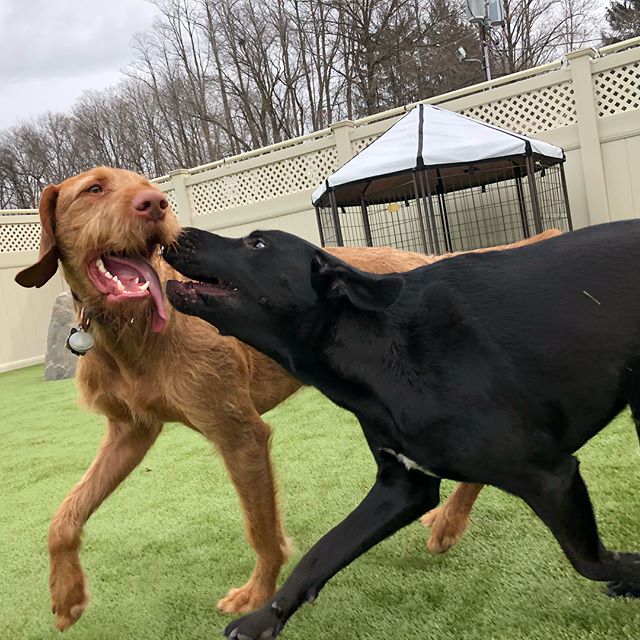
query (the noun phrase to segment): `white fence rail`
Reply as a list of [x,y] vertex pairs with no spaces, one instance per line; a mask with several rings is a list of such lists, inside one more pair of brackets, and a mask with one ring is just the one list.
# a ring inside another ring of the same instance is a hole
[[[640,216],[640,38],[597,50],[589,48],[570,53],[564,60],[435,97],[425,101],[525,134],[535,136],[563,147],[567,155],[566,172],[574,227]],[[317,242],[319,238],[310,196],[313,189],[329,174],[380,135],[413,104],[353,122],[345,121],[314,133],[188,170],[184,169],[156,179],[158,186],[165,192],[183,223],[229,235],[241,235],[259,226],[287,230]],[[0,213],[0,302],[3,306],[0,345],[0,370],[11,368],[43,354],[49,311],[53,298],[64,287],[60,277],[42,290],[22,291],[12,282],[15,272],[35,259],[40,231],[34,211],[6,211]]]

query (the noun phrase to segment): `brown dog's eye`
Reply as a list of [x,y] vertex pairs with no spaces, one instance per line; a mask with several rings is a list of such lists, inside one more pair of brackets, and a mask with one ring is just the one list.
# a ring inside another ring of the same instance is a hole
[[103,190],[100,184],[94,184],[87,189],[88,192],[93,193],[99,193],[103,191]]

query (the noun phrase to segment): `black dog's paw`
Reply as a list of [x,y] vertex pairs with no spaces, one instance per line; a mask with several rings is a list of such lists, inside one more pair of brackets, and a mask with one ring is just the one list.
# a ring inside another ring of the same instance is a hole
[[613,597],[640,598],[640,584],[632,584],[620,582],[609,582],[607,585],[607,596]]
[[282,618],[282,613],[277,607],[269,606],[235,620],[226,627],[224,634],[229,640],[273,640],[279,633],[284,625]]
[[634,567],[640,567],[640,554],[631,552],[612,552],[612,556],[617,562]]

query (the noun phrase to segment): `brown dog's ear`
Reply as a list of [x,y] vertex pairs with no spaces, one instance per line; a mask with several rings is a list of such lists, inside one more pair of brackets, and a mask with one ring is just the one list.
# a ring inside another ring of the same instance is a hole
[[404,286],[404,282],[401,276],[392,274],[386,275],[379,275],[361,271],[321,251],[317,251],[312,260],[311,267],[311,283],[319,297],[335,302],[342,300],[347,300],[356,308],[368,311],[380,311],[390,306],[400,294]]
[[33,265],[19,272],[14,280],[23,287],[41,287],[56,273],[58,265],[58,250],[55,238],[55,211],[59,191],[57,186],[49,185],[44,190],[40,198],[39,211],[42,228],[40,241],[38,261]]

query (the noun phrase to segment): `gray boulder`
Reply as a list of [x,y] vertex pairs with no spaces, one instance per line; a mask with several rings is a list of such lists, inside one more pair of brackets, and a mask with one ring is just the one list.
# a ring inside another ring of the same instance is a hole
[[74,377],[78,358],[65,347],[65,343],[71,328],[77,325],[77,323],[71,292],[62,292],[55,300],[48,331],[47,350],[45,360],[45,380],[58,380]]

